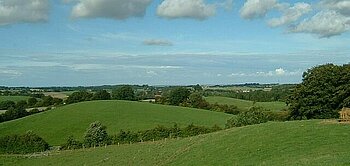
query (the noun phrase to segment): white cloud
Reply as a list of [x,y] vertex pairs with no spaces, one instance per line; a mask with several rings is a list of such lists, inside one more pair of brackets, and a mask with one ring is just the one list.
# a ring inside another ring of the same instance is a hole
[[31,23],[47,21],[48,20],[49,10],[49,1],[47,0],[0,0],[0,25],[6,25],[16,23],[24,23],[22,22]]
[[261,18],[265,16],[269,11],[277,7],[279,7],[279,5],[277,2],[277,0],[247,0],[244,4],[240,11],[240,14],[242,18],[247,19]]
[[282,9],[283,15],[279,18],[274,18],[268,21],[269,26],[274,27],[291,24],[292,23],[296,21],[301,17],[306,14],[310,12],[312,9],[311,5],[310,5],[306,3],[297,3],[293,6],[286,9]]
[[146,39],[148,40],[144,40],[143,43],[144,45],[151,46],[171,46],[174,44],[170,41],[161,39]]
[[151,70],[150,71],[146,71],[146,74],[151,75],[158,75],[155,71]]
[[320,3],[321,7],[332,10],[336,11],[344,15],[350,16],[350,1],[348,0],[322,0]]
[[286,71],[282,68],[279,68],[275,70],[276,75],[285,75]]
[[310,33],[315,34],[322,38],[325,37],[329,37],[337,35],[339,35],[350,30],[350,17],[347,17],[335,11],[322,11],[313,16],[312,18],[303,20],[301,23],[290,28],[290,32],[306,33]]
[[157,15],[168,19],[184,18],[188,18],[202,20],[206,19],[211,16],[215,15],[217,6],[214,4],[208,4],[203,1],[205,0],[165,0],[158,6],[157,11]]
[[144,16],[146,9],[150,4],[153,0],[79,0],[79,1],[74,7],[72,11],[72,17],[75,18],[95,18],[99,17],[116,19],[120,19],[120,20],[129,18],[130,17],[140,17]]
[[6,69],[0,69],[0,76],[7,76],[12,77],[21,76],[22,74],[22,73],[16,70]]

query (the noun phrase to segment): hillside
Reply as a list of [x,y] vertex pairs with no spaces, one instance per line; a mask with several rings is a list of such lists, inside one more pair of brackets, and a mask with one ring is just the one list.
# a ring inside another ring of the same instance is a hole
[[85,102],[69,105],[45,112],[8,122],[0,123],[0,131],[1,135],[5,135],[17,133],[22,134],[29,130],[31,130],[42,137],[52,145],[58,145],[65,142],[66,138],[72,134],[75,138],[81,139],[85,131],[89,124],[95,121],[100,121],[103,125],[107,126],[107,130],[110,134],[114,134],[122,130],[143,130],[152,128],[158,125],[171,126],[175,123],[179,125],[188,125],[192,123],[198,125],[212,126],[216,124],[224,128],[225,121],[231,116],[227,114],[203,110],[180,107],[169,106],[138,102],[122,101],[94,101],[90,102]]
[[22,100],[26,100],[30,97],[28,96],[0,96],[0,103],[2,101],[6,101],[7,100],[16,102]]
[[[253,101],[238,99],[226,97],[212,96],[210,96],[205,98],[208,102],[212,104],[216,103],[221,104],[234,105],[238,107],[239,109],[244,110],[249,110],[249,108],[253,106]],[[277,102],[278,101],[274,102],[257,102],[256,101],[255,106],[259,106],[263,107],[272,111],[279,111],[287,108],[286,103],[282,102]]]
[[44,162],[47,165],[159,165],[270,165],[346,165],[350,164],[350,147],[347,142],[350,138],[350,125],[339,124],[317,120],[311,121],[271,122],[264,124],[235,128],[205,135],[189,138],[177,140],[176,139],[164,141],[141,143],[129,145],[111,146],[104,148],[89,149],[72,151],[52,152],[47,156],[31,157],[30,158],[17,156],[13,157],[9,156],[1,156],[4,165],[39,165]]

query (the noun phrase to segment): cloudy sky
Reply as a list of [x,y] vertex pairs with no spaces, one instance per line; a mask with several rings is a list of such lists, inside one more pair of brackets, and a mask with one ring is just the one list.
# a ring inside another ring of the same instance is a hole
[[302,72],[313,66],[326,63],[344,64],[350,62],[350,0],[0,0],[0,85],[11,86],[64,86],[118,84],[183,85],[188,84],[230,84],[250,82],[269,83],[297,83],[301,81]]

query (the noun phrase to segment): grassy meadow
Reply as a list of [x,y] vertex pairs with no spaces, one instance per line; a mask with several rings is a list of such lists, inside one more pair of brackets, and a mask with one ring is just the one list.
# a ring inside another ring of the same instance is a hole
[[311,121],[271,122],[263,124],[234,128],[213,133],[199,136],[181,139],[175,139],[152,142],[139,143],[130,145],[111,146],[100,148],[83,149],[72,151],[52,151],[39,156],[27,155],[23,156],[19,155],[4,155],[0,156],[1,161],[3,165],[269,165],[267,166],[276,165],[349,165],[350,163],[350,147],[347,142],[350,138],[350,125],[346,124],[339,124],[335,122],[319,120],[313,120]]
[[[253,106],[253,101],[238,99],[226,97],[214,96],[210,96],[205,98],[208,102],[212,104],[216,103],[221,104],[234,105],[238,107],[240,109],[246,111]],[[255,106],[259,106],[263,107],[272,111],[280,111],[287,108],[286,103],[282,102],[277,102],[278,101],[274,102],[257,102],[256,101]]]
[[26,100],[30,97],[28,96],[0,96],[0,102],[3,101],[7,101],[7,100],[16,102],[22,100]]
[[29,130],[31,130],[41,136],[51,145],[58,145],[64,143],[69,136],[72,135],[78,139],[82,139],[84,133],[89,124],[95,121],[100,121],[103,125],[107,126],[107,130],[109,134],[115,134],[121,130],[133,130],[133,131],[149,129],[158,125],[171,126],[175,123],[181,126],[188,125],[192,123],[196,125],[210,126],[210,127],[216,124],[223,127],[227,120],[232,115],[204,110],[180,107],[160,105],[140,102],[122,101],[111,101],[100,101],[82,102],[61,107],[45,112],[18,119],[11,121],[0,123],[0,132],[2,135],[15,134],[22,134]]

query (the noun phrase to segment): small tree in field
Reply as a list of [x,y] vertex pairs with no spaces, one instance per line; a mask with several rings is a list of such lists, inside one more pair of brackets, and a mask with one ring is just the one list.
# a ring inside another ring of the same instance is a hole
[[87,148],[88,147],[100,146],[108,143],[108,135],[106,130],[106,126],[103,126],[100,122],[96,121],[96,122],[91,123],[85,134],[84,139],[84,144]]

